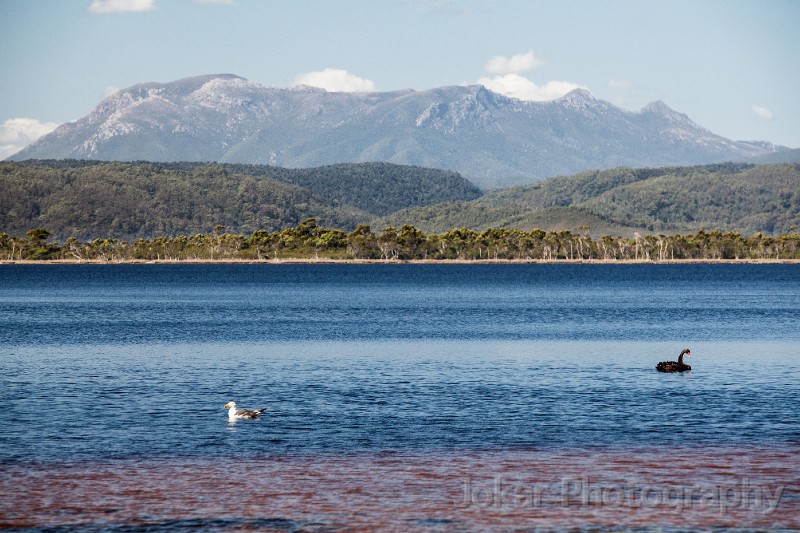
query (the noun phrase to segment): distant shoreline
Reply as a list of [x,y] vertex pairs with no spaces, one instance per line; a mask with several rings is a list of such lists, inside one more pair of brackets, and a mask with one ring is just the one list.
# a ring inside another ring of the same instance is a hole
[[418,260],[350,259],[306,258],[289,258],[285,259],[223,259],[219,260],[201,259],[169,260],[86,260],[66,259],[44,260],[0,260],[0,265],[145,265],[215,264],[248,265],[254,264],[267,265],[313,264],[394,265],[453,265],[526,264],[541,264],[564,265],[578,264],[589,265],[640,265],[644,264],[657,265],[692,264],[769,265],[792,264],[800,264],[800,259],[680,259],[658,260],[631,259],[627,260],[579,259],[544,260],[540,259],[440,259]]

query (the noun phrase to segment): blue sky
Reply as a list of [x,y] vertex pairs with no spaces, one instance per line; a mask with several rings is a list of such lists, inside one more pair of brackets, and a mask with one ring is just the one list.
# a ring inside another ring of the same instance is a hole
[[800,148],[800,1],[688,0],[493,0],[56,0],[0,0],[0,158],[9,155],[55,125],[83,117],[109,92],[141,82],[165,82],[199,74],[232,73],[265,85],[282,87],[299,83],[314,84],[333,90],[363,90],[426,89],[443,86],[481,83],[496,91],[524,99],[539,100],[553,99],[578,86],[625,109],[635,110],[658,99],[714,132],[738,140],[763,140]]

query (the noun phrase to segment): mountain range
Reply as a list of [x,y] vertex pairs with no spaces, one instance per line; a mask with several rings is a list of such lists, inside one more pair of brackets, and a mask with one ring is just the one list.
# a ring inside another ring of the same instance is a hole
[[343,93],[302,86],[288,89],[268,87],[233,75],[207,75],[165,83],[144,83],[119,91],[100,102],[89,116],[64,124],[8,159],[16,161],[31,159],[76,159],[169,162],[184,161],[259,164],[292,168],[306,168],[343,163],[386,162],[455,171],[484,189],[530,183],[552,176],[571,174],[590,169],[690,165],[778,156],[786,149],[766,142],[733,141],[713,133],[661,102],[654,102],[637,111],[629,111],[595,98],[582,88],[550,102],[528,102],[502,96],[480,86],[453,86],[421,91],[408,90],[365,93]]

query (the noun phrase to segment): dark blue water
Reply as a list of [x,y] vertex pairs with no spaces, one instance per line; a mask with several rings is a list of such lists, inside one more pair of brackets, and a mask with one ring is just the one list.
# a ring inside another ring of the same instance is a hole
[[624,266],[568,265],[194,265],[26,266],[0,265],[0,345],[13,346],[192,343],[252,343],[294,341],[410,340],[709,341],[767,340],[784,342],[800,339],[800,267],[792,265],[630,265]]
[[[78,460],[87,458],[188,457],[236,454],[251,456],[375,450],[566,449],[594,446],[637,446],[798,444],[800,435],[800,266],[790,265],[279,265],[4,265],[0,273],[0,461]],[[228,424],[222,405],[233,399],[242,407],[268,407],[261,421]],[[692,373],[668,375],[655,372],[656,362],[675,358],[684,346],[692,349]]]

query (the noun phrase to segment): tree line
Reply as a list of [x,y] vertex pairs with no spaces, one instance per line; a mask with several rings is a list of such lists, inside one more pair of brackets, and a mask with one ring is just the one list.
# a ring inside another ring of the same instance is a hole
[[42,260],[102,261],[113,262],[136,261],[196,261],[312,259],[346,260],[457,260],[480,261],[510,260],[581,261],[594,260],[617,261],[732,260],[800,260],[800,236],[794,227],[792,233],[770,236],[759,233],[749,236],[729,231],[701,230],[691,234],[615,236],[591,237],[588,226],[562,231],[535,229],[528,231],[504,228],[492,228],[481,231],[459,228],[441,233],[427,234],[411,225],[384,228],[376,234],[369,225],[359,225],[350,232],[318,225],[317,220],[310,217],[296,226],[276,231],[256,230],[250,236],[227,232],[225,226],[217,225],[213,232],[128,240],[101,238],[84,241],[71,237],[62,242],[51,240],[51,233],[45,228],[30,229],[23,237],[0,233],[0,261]]

